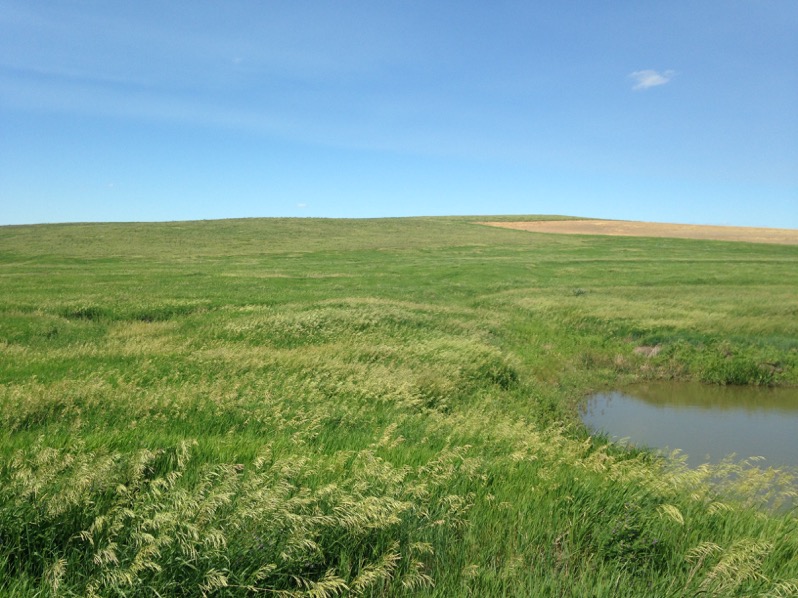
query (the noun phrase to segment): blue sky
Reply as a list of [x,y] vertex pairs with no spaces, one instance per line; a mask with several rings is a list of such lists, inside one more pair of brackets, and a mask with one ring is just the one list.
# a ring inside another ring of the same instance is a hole
[[561,214],[620,219],[798,228],[798,1],[781,0],[489,2],[479,1],[195,1],[190,3],[34,0],[0,0],[0,224],[82,221],[147,221],[282,216],[366,217],[465,214]]

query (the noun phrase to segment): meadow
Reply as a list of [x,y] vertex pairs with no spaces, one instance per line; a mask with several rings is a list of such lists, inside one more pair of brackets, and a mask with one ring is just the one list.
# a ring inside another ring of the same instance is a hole
[[74,224],[0,227],[0,596],[798,596],[798,525],[795,478],[789,473],[746,461],[689,469],[677,455],[671,460],[590,437],[577,418],[577,406],[589,392],[642,379],[684,379],[712,383],[798,386],[798,247],[685,239],[554,235],[487,227],[482,217],[355,220],[261,219],[145,224]]

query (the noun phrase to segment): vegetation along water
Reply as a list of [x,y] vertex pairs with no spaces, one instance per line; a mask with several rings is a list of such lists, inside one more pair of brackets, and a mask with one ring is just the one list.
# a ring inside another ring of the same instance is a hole
[[644,380],[676,379],[718,385],[797,386],[798,373],[798,247],[699,240],[554,235],[486,227],[467,217],[370,220],[263,219],[151,224],[76,224],[0,227],[0,596],[793,596],[798,594],[798,522],[789,472],[728,463],[696,468],[590,437],[578,417],[578,404],[588,393]]

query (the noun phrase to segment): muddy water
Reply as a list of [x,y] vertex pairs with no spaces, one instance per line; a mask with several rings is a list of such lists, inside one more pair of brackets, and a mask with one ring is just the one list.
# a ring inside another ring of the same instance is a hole
[[706,462],[716,462],[733,453],[737,460],[759,455],[766,458],[765,465],[798,467],[798,388],[720,387],[689,383],[655,383],[638,385],[616,392],[599,393],[590,398],[582,412],[582,420],[592,430],[605,432],[615,439],[628,439],[628,443],[669,451],[677,448],[688,455],[688,463],[693,466]]

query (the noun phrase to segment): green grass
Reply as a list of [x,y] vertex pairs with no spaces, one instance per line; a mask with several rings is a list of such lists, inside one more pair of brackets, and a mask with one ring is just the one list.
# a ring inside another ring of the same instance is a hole
[[[798,247],[704,241],[548,235],[484,227],[474,217],[371,220],[264,219],[152,224],[80,224],[0,227],[0,596],[388,595],[461,596],[798,596],[798,524],[794,511],[795,485],[788,473],[730,463],[696,470],[589,438],[576,417],[576,405],[590,390],[640,379],[691,379],[716,384],[798,385]],[[659,345],[654,357],[637,354],[635,347]]]

